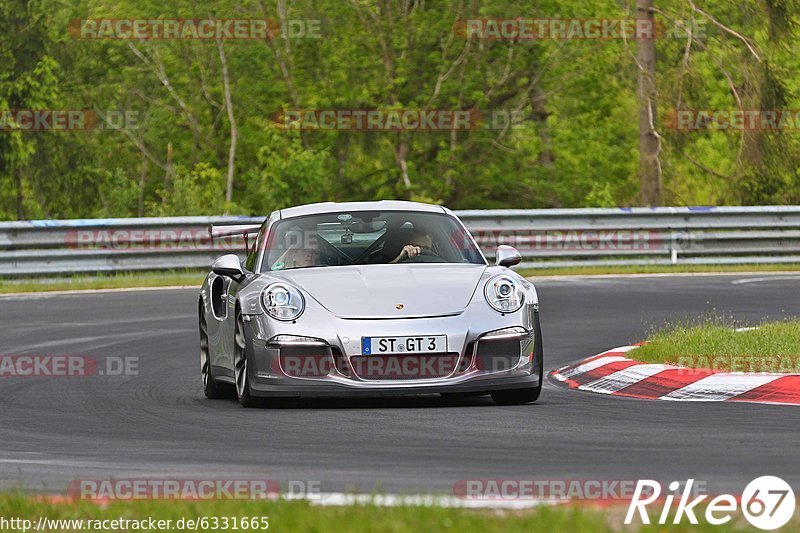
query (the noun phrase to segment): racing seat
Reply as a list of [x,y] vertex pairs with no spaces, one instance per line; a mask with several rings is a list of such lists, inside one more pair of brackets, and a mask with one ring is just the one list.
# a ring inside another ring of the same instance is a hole
[[414,229],[401,227],[393,229],[387,232],[381,254],[381,263],[388,263],[396,258],[403,249],[403,247],[409,243]]

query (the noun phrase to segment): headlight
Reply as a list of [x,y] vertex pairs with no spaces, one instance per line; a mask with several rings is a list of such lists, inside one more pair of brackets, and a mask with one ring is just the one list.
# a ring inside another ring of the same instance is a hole
[[503,313],[510,313],[518,311],[522,306],[524,302],[524,290],[516,280],[510,276],[506,275],[498,275],[488,281],[485,286],[484,294],[489,305],[497,311]]
[[262,293],[262,304],[267,314],[273,318],[284,321],[290,321],[296,319],[303,313],[305,305],[304,299],[300,291],[291,285],[280,283],[269,285]]

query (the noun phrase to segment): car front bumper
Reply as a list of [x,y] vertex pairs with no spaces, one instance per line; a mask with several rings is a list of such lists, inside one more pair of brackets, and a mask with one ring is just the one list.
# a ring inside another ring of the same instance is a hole
[[[507,315],[480,310],[446,317],[380,320],[362,320],[340,319],[310,308],[300,323],[278,324],[264,316],[252,316],[246,321],[251,394],[258,396],[291,397],[390,396],[441,393],[472,393],[535,387],[541,385],[543,364],[538,305],[526,305],[519,312]],[[361,352],[361,337],[400,336],[447,335],[447,354],[418,356],[434,360],[432,364],[418,363],[416,354],[392,356],[364,356]]]

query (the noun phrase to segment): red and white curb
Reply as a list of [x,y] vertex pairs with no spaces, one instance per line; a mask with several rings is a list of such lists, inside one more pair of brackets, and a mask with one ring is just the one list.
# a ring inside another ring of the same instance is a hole
[[800,374],[723,372],[707,369],[697,369],[672,365],[643,363],[625,356],[636,346],[623,346],[550,372],[552,379],[574,389],[603,394],[643,399],[677,401],[734,401],[771,404],[800,405]]

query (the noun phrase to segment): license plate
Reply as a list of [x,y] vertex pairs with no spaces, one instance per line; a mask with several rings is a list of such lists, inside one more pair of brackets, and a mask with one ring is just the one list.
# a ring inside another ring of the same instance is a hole
[[442,353],[447,352],[447,335],[430,335],[428,336],[407,336],[385,337],[362,337],[362,355],[416,354],[415,353],[429,354]]

